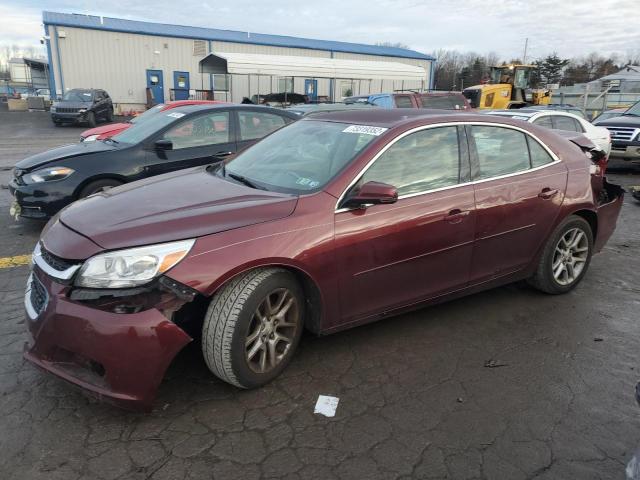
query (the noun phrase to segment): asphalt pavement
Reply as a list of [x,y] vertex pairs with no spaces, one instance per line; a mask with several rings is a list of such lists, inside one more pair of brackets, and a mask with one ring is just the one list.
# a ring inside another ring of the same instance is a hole
[[[10,195],[4,187],[0,192],[0,479],[248,479],[269,478],[306,479],[623,479],[625,466],[640,443],[640,408],[634,400],[634,388],[640,377],[638,313],[640,309],[640,204],[627,195],[615,235],[601,254],[595,256],[584,282],[569,295],[547,296],[519,283],[322,338],[305,335],[292,364],[279,379],[259,390],[241,391],[216,379],[207,369],[195,344],[179,354],[162,384],[153,412],[137,415],[88,399],[79,391],[23,362],[22,350],[26,337],[22,297],[29,267],[5,259],[31,253],[43,223],[13,220],[8,214]],[[55,128],[44,113],[19,113],[0,111],[0,185],[9,182],[11,165],[27,155],[79,139],[80,127]],[[313,413],[319,394],[340,398],[333,419]],[[611,175],[610,180],[627,186],[640,183],[640,176],[628,172]]]

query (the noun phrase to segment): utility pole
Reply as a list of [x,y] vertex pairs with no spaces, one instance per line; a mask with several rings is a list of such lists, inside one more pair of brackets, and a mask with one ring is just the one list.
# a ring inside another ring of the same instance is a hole
[[526,64],[527,51],[528,45],[528,38],[526,38],[525,41],[523,57],[523,61],[522,59],[523,64]]

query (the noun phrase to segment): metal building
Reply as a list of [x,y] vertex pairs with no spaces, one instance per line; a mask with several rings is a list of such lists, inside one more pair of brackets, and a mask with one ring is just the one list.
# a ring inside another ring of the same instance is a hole
[[59,95],[70,88],[101,88],[109,92],[119,113],[143,109],[146,104],[197,97],[239,102],[245,97],[254,99],[266,94],[286,92],[304,94],[313,100],[323,96],[337,102],[346,96],[402,90],[424,90],[432,87],[435,57],[407,49],[244,32],[162,24],[86,15],[49,12],[43,14],[45,38],[51,69],[50,82],[51,92]]

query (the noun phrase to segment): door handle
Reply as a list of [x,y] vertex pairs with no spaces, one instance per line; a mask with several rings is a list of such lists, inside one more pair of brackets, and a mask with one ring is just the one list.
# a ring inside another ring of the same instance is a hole
[[214,153],[213,156],[216,157],[225,157],[233,154],[235,152],[227,151],[219,151],[221,152]]
[[448,222],[453,224],[460,223],[464,218],[470,214],[469,210],[454,209],[449,211],[447,215],[443,219]]
[[545,200],[550,199],[559,193],[560,192],[556,189],[551,189],[547,187],[546,187],[542,189],[542,190],[538,195],[538,197]]

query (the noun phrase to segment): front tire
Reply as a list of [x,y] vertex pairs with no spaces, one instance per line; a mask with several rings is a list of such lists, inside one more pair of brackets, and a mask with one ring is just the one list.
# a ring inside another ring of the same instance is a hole
[[92,111],[91,111],[87,113],[86,120],[87,125],[92,128],[96,126],[96,122],[95,113]]
[[78,199],[86,197],[95,193],[102,192],[105,188],[109,188],[121,185],[123,183],[119,181],[111,179],[103,179],[94,181],[86,185],[80,192],[78,196]]
[[113,120],[114,113],[112,108],[108,108],[107,111],[106,117],[106,121],[110,123],[114,121]]
[[589,266],[593,250],[593,235],[590,224],[581,217],[573,215],[565,219],[555,230],[548,239],[534,275],[529,281],[532,286],[546,293],[553,294],[562,294],[570,291],[582,280]]
[[247,389],[262,386],[277,377],[288,365],[300,340],[303,327],[304,298],[302,290],[292,273],[280,268],[268,268],[249,271],[236,277],[218,291],[211,300],[203,325],[202,348],[205,360],[212,373],[224,381],[241,388]]

